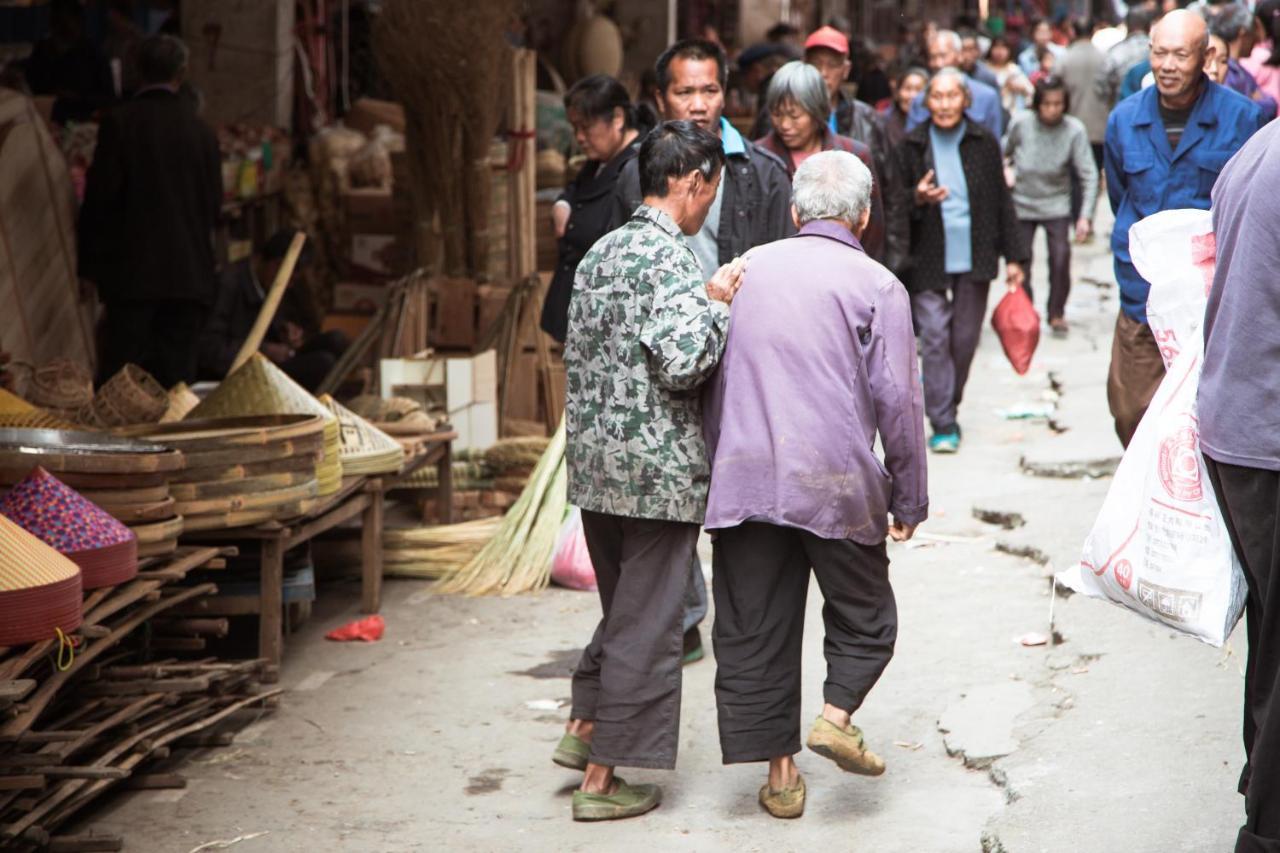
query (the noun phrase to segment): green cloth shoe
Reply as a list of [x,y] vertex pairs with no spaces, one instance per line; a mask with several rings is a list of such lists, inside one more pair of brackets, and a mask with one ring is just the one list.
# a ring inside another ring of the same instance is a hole
[[581,771],[585,769],[588,763],[590,749],[589,744],[571,733],[565,733],[554,751],[552,760],[555,764],[569,769]]
[[844,729],[839,728],[819,715],[812,728],[807,743],[808,748],[818,754],[833,761],[843,770],[861,775],[878,776],[885,772],[884,760],[865,747],[864,736],[859,728],[851,724]]
[[695,626],[685,632],[683,639],[682,666],[702,660],[705,656],[704,650],[699,629]]
[[935,433],[928,441],[928,447],[930,451],[940,454],[952,454],[958,452],[960,444],[960,436],[958,431],[943,433]]
[[641,815],[655,808],[661,802],[661,789],[656,785],[651,784],[629,785],[620,777],[615,776],[616,790],[610,794],[596,794],[579,791],[573,792],[572,813],[574,821],[598,821],[622,819]]
[[768,783],[761,787],[759,794],[759,802],[768,813],[777,818],[788,819],[798,818],[803,814],[806,795],[806,788],[803,776],[798,774],[796,786],[778,790],[772,789]]

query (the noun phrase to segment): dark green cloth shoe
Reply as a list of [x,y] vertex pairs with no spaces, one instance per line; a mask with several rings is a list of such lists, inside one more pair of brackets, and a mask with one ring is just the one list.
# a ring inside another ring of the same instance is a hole
[[588,763],[590,749],[589,744],[571,733],[565,733],[555,750],[553,754],[553,763],[566,768],[580,771],[585,769]]
[[682,665],[688,665],[703,659],[705,655],[700,632],[696,625],[685,632],[683,640]]
[[641,815],[655,808],[661,802],[661,789],[656,785],[651,784],[629,785],[620,777],[615,776],[616,789],[610,794],[596,794],[579,791],[573,792],[572,813],[574,821],[598,821],[622,819]]

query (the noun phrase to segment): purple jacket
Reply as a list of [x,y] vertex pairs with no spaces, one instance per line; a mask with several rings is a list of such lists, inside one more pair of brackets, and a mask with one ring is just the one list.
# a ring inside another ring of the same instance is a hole
[[[868,258],[856,238],[840,224],[823,221],[807,223],[796,236],[764,245],[752,253],[742,286],[733,303],[727,345],[717,373],[705,388],[704,423],[712,474],[705,528],[725,529],[749,520],[799,528],[823,537],[874,545],[885,540],[889,513],[902,523],[917,524],[927,517],[926,461],[921,392],[908,294],[902,284],[884,267]],[[886,456],[883,465],[873,450],[877,430]]]

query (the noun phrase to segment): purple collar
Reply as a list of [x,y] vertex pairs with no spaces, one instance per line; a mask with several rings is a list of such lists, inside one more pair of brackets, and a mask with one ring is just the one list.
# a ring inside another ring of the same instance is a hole
[[865,253],[863,246],[850,230],[840,223],[830,220],[815,220],[803,225],[795,236],[818,236],[838,241]]

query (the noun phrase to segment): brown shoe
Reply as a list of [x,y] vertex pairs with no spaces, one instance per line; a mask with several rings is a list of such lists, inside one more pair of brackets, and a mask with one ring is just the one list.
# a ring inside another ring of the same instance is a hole
[[797,774],[796,785],[779,790],[775,790],[767,782],[759,791],[759,802],[769,814],[777,818],[788,819],[798,818],[803,814],[806,795],[806,786],[802,775]]
[[861,775],[878,776],[885,772],[885,764],[883,759],[865,747],[863,734],[859,728],[851,724],[844,729],[839,728],[821,716],[813,724],[807,743],[808,748],[818,754],[835,762],[843,770]]

